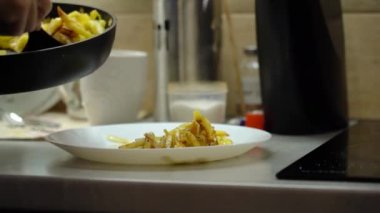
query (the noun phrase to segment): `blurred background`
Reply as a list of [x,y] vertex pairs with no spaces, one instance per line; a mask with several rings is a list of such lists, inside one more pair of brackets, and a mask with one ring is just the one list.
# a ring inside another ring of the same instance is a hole
[[[344,24],[346,49],[347,80],[349,100],[349,112],[350,118],[361,118],[380,119],[380,91],[378,83],[380,79],[380,55],[379,57],[380,47],[380,0],[342,0],[344,15]],[[61,0],[56,2],[78,3],[87,5],[96,6],[116,15],[118,19],[118,23],[115,43],[113,48],[122,49],[129,49],[147,51],[149,58],[147,86],[148,86],[144,103],[144,107],[148,112],[152,112],[155,106],[154,102],[155,98],[155,86],[153,10],[153,0],[82,0],[78,2],[77,0]],[[237,111],[236,106],[238,89],[236,87],[233,60],[235,53],[240,61],[243,57],[243,49],[248,45],[256,45],[254,0],[227,0],[231,14],[232,25],[227,25],[225,12],[223,15],[223,24],[221,60],[220,64],[221,72],[221,78],[228,83],[227,116],[234,116]],[[227,33],[232,32],[237,46],[236,51],[232,46]],[[234,29],[228,29],[232,26]]]

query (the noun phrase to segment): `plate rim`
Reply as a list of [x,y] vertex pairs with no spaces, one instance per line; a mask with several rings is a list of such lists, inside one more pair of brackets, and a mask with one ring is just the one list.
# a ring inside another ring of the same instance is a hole
[[[272,137],[271,133],[258,129],[253,129],[260,132],[260,138],[249,142],[249,140],[242,143],[228,145],[208,146],[190,147],[168,148],[144,149],[121,149],[117,146],[112,147],[82,146],[78,146],[73,143],[63,143],[66,141],[61,138],[55,138],[61,140],[57,141],[53,138],[53,134],[58,134],[64,131],[80,131],[84,129],[99,128],[105,127],[112,128],[112,126],[129,126],[126,124],[113,124],[109,125],[105,125],[85,127],[74,129],[63,130],[59,132],[49,134],[47,137],[48,142],[73,156],[73,157],[99,163],[104,163],[128,165],[181,165],[186,164],[209,163],[234,158],[242,155],[257,147],[260,147],[262,143],[266,142]],[[164,123],[156,122],[154,123],[127,123],[130,125],[146,125],[148,124],[157,126],[169,124],[166,122]],[[225,127],[242,128],[249,128],[247,127],[224,124],[213,124],[213,127],[217,129],[222,125]],[[173,127],[183,122],[169,122]],[[103,137],[100,144],[107,143]],[[105,134],[102,131],[100,135]],[[240,135],[236,132],[235,130],[236,135]],[[153,131],[160,131],[156,129]]]

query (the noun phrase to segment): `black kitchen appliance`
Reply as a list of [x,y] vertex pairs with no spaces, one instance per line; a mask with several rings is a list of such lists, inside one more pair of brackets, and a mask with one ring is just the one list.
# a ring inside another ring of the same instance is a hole
[[380,121],[372,120],[359,120],[358,123],[344,130],[334,137],[325,143],[277,173],[277,177],[280,179],[307,180],[323,180],[346,181],[380,182]]
[[302,134],[321,133],[344,128],[348,125],[347,112],[344,42],[341,6],[340,0],[256,0],[257,31],[262,94],[265,117],[265,129],[270,132],[281,134]]

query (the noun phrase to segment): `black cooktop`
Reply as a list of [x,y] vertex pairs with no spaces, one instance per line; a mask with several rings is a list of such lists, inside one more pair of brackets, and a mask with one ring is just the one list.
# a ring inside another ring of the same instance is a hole
[[343,131],[325,143],[277,173],[277,178],[281,179],[304,180],[326,180],[347,181],[380,182],[380,121],[370,120],[360,120],[358,123]]

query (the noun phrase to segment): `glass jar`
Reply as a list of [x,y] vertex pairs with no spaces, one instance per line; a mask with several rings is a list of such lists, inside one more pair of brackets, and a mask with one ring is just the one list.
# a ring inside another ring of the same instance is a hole
[[261,90],[260,85],[259,65],[258,58],[258,52],[255,46],[250,45],[244,48],[244,56],[241,61],[241,81],[244,98],[245,111],[257,110],[262,108]]

